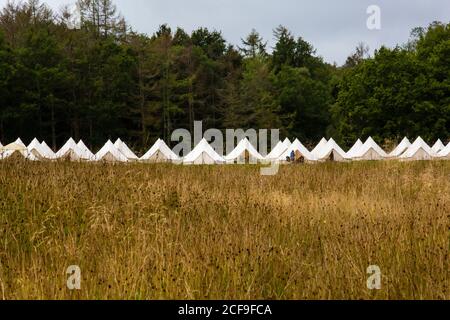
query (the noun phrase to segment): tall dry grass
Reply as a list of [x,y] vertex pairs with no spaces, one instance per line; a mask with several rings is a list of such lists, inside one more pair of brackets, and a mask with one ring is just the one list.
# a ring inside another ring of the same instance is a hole
[[[23,163],[0,162],[0,298],[13,299],[449,299],[449,225],[450,203],[450,162],[320,164],[308,166],[284,166],[277,176],[261,177],[257,167],[236,166],[190,167],[163,165],[114,165]],[[82,272],[81,291],[71,291],[66,288],[66,267],[79,264]],[[366,270],[369,265],[378,265],[383,273],[381,290],[368,291]]]

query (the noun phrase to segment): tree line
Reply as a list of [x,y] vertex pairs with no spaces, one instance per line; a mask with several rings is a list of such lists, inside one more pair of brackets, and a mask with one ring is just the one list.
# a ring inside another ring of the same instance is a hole
[[269,128],[280,128],[282,136],[297,137],[311,146],[324,136],[332,136],[347,147],[357,139],[371,135],[380,143],[388,143],[406,135],[412,137],[420,135],[430,140],[450,137],[450,24],[434,22],[427,29],[415,28],[407,44],[391,49],[383,47],[369,57],[367,48],[361,43],[343,66],[330,65],[317,55],[314,46],[281,25],[274,30],[275,44],[271,51],[255,29],[237,47],[229,44],[219,31],[200,28],[190,33],[163,25],[151,36],[135,32],[118,13],[112,0],[78,0],[75,12],[68,7],[57,14],[38,0],[8,4],[0,12],[0,140],[4,143],[18,138],[46,140],[55,149],[71,137],[84,140],[90,147],[97,148],[107,139],[122,138],[139,150],[144,150],[159,137],[169,142],[173,129],[184,128],[193,131],[193,121],[203,121],[203,128]]

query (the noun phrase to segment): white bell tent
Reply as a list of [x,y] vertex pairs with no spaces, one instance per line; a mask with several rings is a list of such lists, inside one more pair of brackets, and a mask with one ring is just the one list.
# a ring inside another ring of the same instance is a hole
[[324,146],[328,143],[327,139],[323,138],[322,138],[320,142],[318,144],[311,152],[312,155],[316,157],[317,157],[320,152]]
[[435,157],[437,157],[437,155],[421,137],[418,137],[414,143],[402,154],[399,158],[404,161],[432,160]]
[[411,146],[411,144],[408,138],[406,136],[401,142],[389,155],[390,158],[396,158],[400,157],[403,153],[405,153],[407,149]]
[[209,144],[206,139],[203,138],[197,146],[183,159],[183,163],[189,165],[203,165],[221,164],[225,163],[225,159],[216,152]]
[[333,139],[331,139],[316,153],[318,154],[314,155],[317,159],[319,161],[332,161],[341,162],[349,160],[347,157],[345,152],[337,144]]
[[17,157],[21,159],[26,159],[32,161],[38,161],[39,159],[30,152],[29,152],[27,148],[20,138],[19,137],[16,141],[10,144],[3,147],[0,147],[0,160],[9,159]]
[[280,156],[279,160],[282,162],[286,162],[288,158],[291,158],[292,153],[294,153],[296,162],[297,161],[301,159],[302,159],[306,161],[315,161],[315,158],[307,148],[297,139],[296,139],[286,151]]
[[359,138],[354,145],[352,147],[346,154],[347,158],[353,158],[353,157],[359,150],[363,145],[363,143]]
[[445,148],[445,146],[440,139],[433,145],[432,149],[435,153],[439,153],[441,151]]
[[27,148],[28,152],[29,152],[34,155],[34,156],[40,160],[51,160],[55,158],[54,155],[50,154],[47,153],[47,150],[45,150],[36,138],[34,138]]
[[83,152],[77,145],[75,141],[71,138],[66,142],[66,143],[56,154],[56,158],[59,159],[73,161],[78,161],[89,160],[84,157]]
[[85,144],[83,141],[84,140],[80,140],[77,145],[78,147],[82,152],[83,158],[88,160],[91,161],[95,161],[95,156]]
[[139,159],[144,162],[156,163],[175,162],[180,161],[180,159],[167,145],[163,140],[159,139],[156,142],[145,155]]
[[128,160],[133,161],[138,161],[139,159],[129,147],[119,138],[115,143],[114,145],[122,154],[126,156]]
[[438,153],[438,158],[444,160],[450,160],[450,142],[447,146]]
[[369,137],[368,139],[361,148],[360,148],[352,155],[352,159],[357,160],[382,160],[388,157],[387,153],[374,141],[372,137]]
[[109,162],[113,163],[118,162],[127,162],[129,161],[127,157],[118,150],[113,143],[109,140],[107,142],[99,151],[95,156],[95,160],[101,162]]
[[291,142],[286,138],[283,142],[279,141],[276,145],[271,151],[265,158],[266,160],[271,161],[278,161],[280,158],[287,150],[291,145]]
[[264,159],[246,137],[240,141],[236,148],[225,157],[226,162],[230,164],[236,163],[240,164],[251,163],[255,164],[264,160]]

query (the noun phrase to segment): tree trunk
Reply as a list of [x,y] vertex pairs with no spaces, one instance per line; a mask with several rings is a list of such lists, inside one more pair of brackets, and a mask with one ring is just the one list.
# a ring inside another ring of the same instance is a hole
[[57,149],[56,142],[56,130],[54,109],[54,105],[52,102],[51,107],[51,127],[52,141],[52,145],[53,151],[57,152],[56,151],[56,147]]

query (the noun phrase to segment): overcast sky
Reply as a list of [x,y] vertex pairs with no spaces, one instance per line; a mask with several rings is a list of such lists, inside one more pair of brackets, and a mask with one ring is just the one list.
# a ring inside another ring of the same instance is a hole
[[[297,36],[301,36],[314,45],[318,54],[328,62],[342,64],[358,43],[362,41],[368,44],[372,52],[383,44],[391,47],[406,42],[413,27],[426,25],[435,20],[450,22],[450,0],[444,0],[311,0],[145,0],[116,0],[117,8],[136,31],[151,34],[163,23],[168,23],[174,30],[178,25],[189,32],[201,26],[221,31],[228,42],[239,46],[241,39],[254,28],[263,36],[270,46],[274,45],[272,29],[281,24],[287,27]],[[369,16],[366,12],[369,5],[378,5],[381,10],[381,30],[369,30],[365,24]],[[44,0],[48,4],[56,10],[66,4],[74,3],[76,0]],[[0,0],[2,7],[8,0]]]

